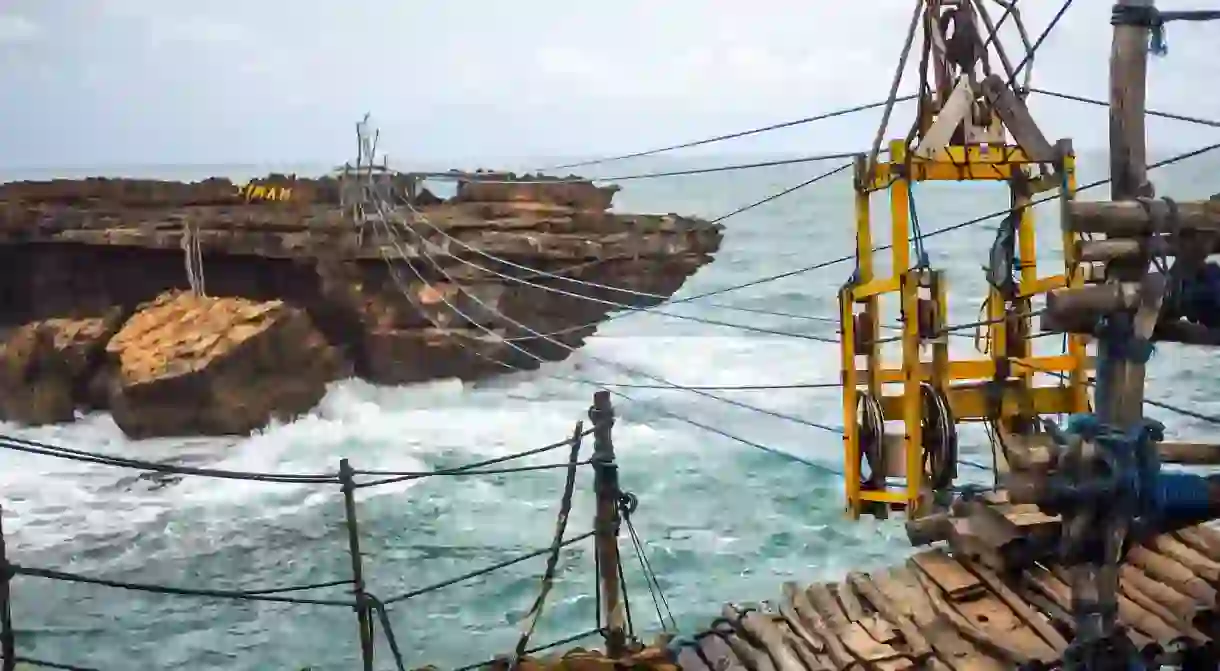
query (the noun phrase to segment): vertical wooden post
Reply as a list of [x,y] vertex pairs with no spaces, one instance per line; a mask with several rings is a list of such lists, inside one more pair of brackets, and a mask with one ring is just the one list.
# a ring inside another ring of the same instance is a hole
[[2,666],[2,671],[15,671],[16,665],[15,637],[12,623],[11,610],[11,582],[12,574],[7,556],[6,540],[3,529],[2,512],[0,508],[0,570],[3,574],[0,578],[0,653],[3,657]]
[[596,500],[596,510],[594,524],[596,553],[599,567],[600,592],[602,596],[602,620],[605,625],[606,653],[612,658],[620,658],[626,651],[625,608],[620,594],[618,536],[621,522],[618,504],[620,492],[612,433],[615,417],[608,390],[600,390],[595,393],[589,415],[593,425],[594,447],[592,462]]
[[[1155,193],[1147,179],[1147,159],[1145,125],[1147,58],[1150,31],[1148,27],[1132,25],[1115,25],[1113,35],[1110,68],[1110,138],[1111,200],[1128,200],[1143,196],[1152,197]],[[1098,408],[1103,420],[1113,422],[1123,428],[1132,426],[1142,418],[1144,379],[1144,366],[1124,362],[1115,366],[1108,378],[1110,389],[1104,408],[1098,399]],[[1133,264],[1113,260],[1108,266],[1120,281],[1139,281],[1146,276],[1147,260],[1141,255]],[[1142,290],[1137,321],[1148,322],[1149,309],[1158,314],[1162,296],[1152,296]],[[1119,0],[1117,5],[1154,7],[1154,0]],[[1155,326],[1155,316],[1152,322],[1147,327]]]
[[354,495],[354,473],[348,459],[342,458],[339,465],[339,476],[342,488],[353,580],[353,592],[355,596],[363,671],[372,671],[374,644],[369,604],[366,596],[362,565],[362,556],[359,544],[359,534]]
[[[1131,199],[1141,195],[1153,195],[1148,191],[1145,122],[1147,55],[1150,32],[1146,27],[1130,25],[1116,25],[1113,32],[1110,66],[1110,146],[1111,200]],[[1150,7],[1155,5],[1154,0],[1117,0],[1117,5]]]

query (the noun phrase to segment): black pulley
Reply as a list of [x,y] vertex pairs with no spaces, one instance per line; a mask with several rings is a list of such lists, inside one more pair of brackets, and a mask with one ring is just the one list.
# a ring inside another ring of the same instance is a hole
[[[858,391],[857,396],[857,407],[858,443],[860,451],[861,481],[866,488],[878,489],[884,486],[886,470],[884,444],[884,413],[878,398],[866,391]],[[868,468],[868,474],[866,478],[863,473],[865,464]]]
[[931,489],[936,490],[943,490],[951,487],[957,475],[956,468],[958,457],[958,441],[955,422],[947,398],[943,392],[930,384],[921,382],[922,420],[922,433],[924,452],[923,464],[925,476]]

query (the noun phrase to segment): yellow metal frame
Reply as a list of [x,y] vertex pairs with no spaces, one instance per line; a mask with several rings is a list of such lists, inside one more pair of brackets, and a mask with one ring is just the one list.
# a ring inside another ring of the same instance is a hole
[[[1039,278],[1033,212],[1029,195],[1059,189],[1064,204],[1076,191],[1075,158],[1069,143],[1061,143],[1061,156],[1054,179],[1033,179],[1028,168],[1035,163],[1018,146],[949,146],[927,159],[909,156],[905,140],[895,140],[889,144],[889,160],[869,170],[861,156],[856,162],[855,203],[858,266],[855,281],[840,293],[846,496],[849,516],[859,518],[864,501],[880,501],[918,517],[924,502],[921,383],[928,382],[945,394],[957,422],[992,418],[987,386],[999,379],[1002,391],[999,420],[1005,429],[1018,430],[1038,415],[1087,411],[1086,373],[1090,366],[1084,336],[1071,336],[1066,355],[1033,357],[1028,339],[1010,343],[1004,323],[987,324],[991,358],[950,361],[944,320],[947,314],[946,289],[942,271],[911,269],[911,217],[909,197],[912,181],[999,181],[1009,183],[1014,208],[1020,208],[1017,238],[1020,272],[1017,295],[1018,312],[1029,314],[1030,298],[1057,288],[1083,285],[1083,272],[1075,258],[1074,234],[1063,231],[1064,272]],[[902,450],[906,483],[904,487],[862,490],[857,412],[858,392],[865,390],[880,401],[886,421],[902,422]],[[884,367],[879,347],[880,296],[897,292],[902,312],[901,359],[897,367]],[[871,217],[872,193],[889,191],[892,274],[887,277],[877,277]],[[919,332],[918,307],[921,288],[935,301],[934,333],[943,334],[925,341]],[[1067,384],[1050,387],[1035,387],[1032,376],[1038,372],[1059,372],[1067,374]],[[993,287],[988,299],[988,321],[1005,318],[1004,299]],[[855,316],[858,309],[871,317],[862,350],[856,351]],[[897,394],[882,393],[885,384],[902,386]],[[1033,320],[1027,315],[1020,319],[1027,336]],[[924,360],[923,345],[932,343],[931,360]],[[1018,191],[1016,182],[1028,185]]]

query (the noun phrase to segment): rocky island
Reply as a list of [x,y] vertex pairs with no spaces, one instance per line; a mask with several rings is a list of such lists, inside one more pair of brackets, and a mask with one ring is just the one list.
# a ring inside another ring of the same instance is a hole
[[356,376],[377,384],[396,385],[453,377],[467,380],[533,368],[566,357],[617,307],[596,301],[646,308],[671,295],[720,248],[721,226],[675,215],[620,214],[609,211],[617,189],[573,178],[555,179],[488,173],[447,173],[458,185],[447,201],[422,188],[421,174],[392,173],[383,180],[403,199],[377,218],[352,207],[342,178],[302,179],[276,174],[241,186],[223,178],[193,183],[123,179],[59,180],[0,184],[0,419],[26,424],[68,422],[79,412],[108,411],[130,437],[243,434],[311,410],[332,381]]

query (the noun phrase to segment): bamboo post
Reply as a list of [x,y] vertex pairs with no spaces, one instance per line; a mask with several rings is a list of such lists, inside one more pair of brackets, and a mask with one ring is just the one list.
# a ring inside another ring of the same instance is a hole
[[625,608],[620,594],[618,536],[621,522],[618,504],[620,492],[612,433],[615,417],[608,390],[600,390],[595,393],[589,415],[593,425],[594,447],[592,462],[596,500],[596,510],[594,523],[596,556],[598,560],[602,615],[606,628],[605,634],[606,652],[612,658],[620,658],[626,651]]
[[353,592],[355,596],[363,671],[372,671],[374,646],[372,625],[364,581],[354,494],[354,473],[348,459],[342,458],[339,465],[339,476],[342,488],[353,580]]
[[7,559],[6,539],[3,531],[2,512],[0,508],[0,571],[4,572],[0,580],[0,653],[3,657],[2,666],[2,671],[15,671],[17,662],[15,647],[15,637],[12,624],[11,609],[11,595],[10,582],[13,574]]

